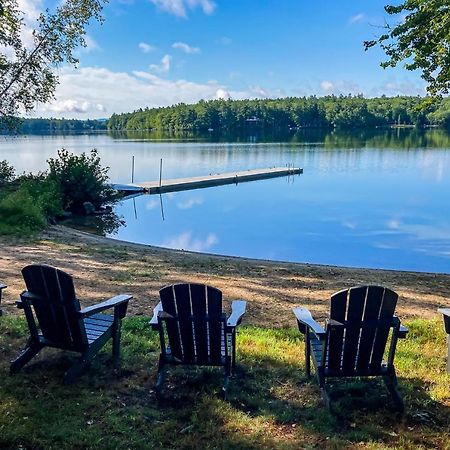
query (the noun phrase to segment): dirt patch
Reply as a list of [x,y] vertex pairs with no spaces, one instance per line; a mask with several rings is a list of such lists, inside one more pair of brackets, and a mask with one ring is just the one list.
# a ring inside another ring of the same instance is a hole
[[2,249],[0,260],[0,280],[9,286],[4,295],[2,308],[5,314],[21,313],[14,306],[19,294],[25,288],[19,271],[26,265],[33,263],[46,263],[62,269],[73,275],[79,297],[84,307],[116,294],[130,292],[135,296],[129,307],[129,315],[151,315],[152,309],[158,301],[158,290],[165,285],[182,281],[206,283],[222,289],[225,300],[241,298],[249,302],[245,323],[278,327],[295,325],[291,309],[295,306],[305,306],[319,319],[326,317],[330,295],[338,290],[359,284],[377,284],[386,286],[396,291],[400,296],[397,311],[402,319],[435,317],[439,306],[450,306],[450,275],[378,270],[345,268],[304,264],[271,262],[191,253],[122,242],[91,235],[56,225],[33,241],[7,237],[0,237]]

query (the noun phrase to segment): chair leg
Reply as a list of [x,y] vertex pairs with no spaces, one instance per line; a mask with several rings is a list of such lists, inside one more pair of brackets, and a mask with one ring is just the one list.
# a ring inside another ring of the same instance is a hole
[[114,367],[117,369],[120,367],[120,351],[121,329],[121,320],[119,319],[114,322],[113,328],[112,343],[112,351]]
[[227,362],[225,366],[224,367],[224,383],[222,389],[222,397],[225,401],[227,398],[227,392],[230,378],[231,378],[232,373],[233,361],[231,361],[231,362],[227,360]]
[[388,390],[392,398],[397,410],[400,412],[404,412],[404,404],[403,399],[398,389],[398,384],[396,375],[394,369],[392,369],[392,373],[383,376],[383,379]]
[[166,371],[165,363],[164,362],[163,355],[161,354],[159,359],[158,370],[158,375],[157,380],[155,386],[155,390],[156,396],[158,399],[161,395],[163,387]]
[[307,329],[305,336],[305,370],[307,378],[309,379],[311,375],[311,352],[310,345],[309,332]]
[[224,377],[224,382],[221,393],[221,396],[223,400],[227,400],[228,385],[229,385],[230,376],[226,375]]
[[91,362],[94,355],[89,353],[85,353],[79,358],[78,362],[71,367],[64,375],[64,384],[71,384],[87,369]]
[[330,396],[327,390],[325,381],[325,377],[324,377],[321,369],[317,369],[317,375],[319,386],[323,400],[327,409],[331,412],[332,412],[332,408]]
[[232,362],[231,369],[234,373],[234,371],[236,367],[236,330],[234,329],[232,333]]
[[25,349],[20,353],[16,359],[11,362],[10,369],[10,373],[16,373],[36,355],[43,347],[43,345],[35,343],[29,343]]

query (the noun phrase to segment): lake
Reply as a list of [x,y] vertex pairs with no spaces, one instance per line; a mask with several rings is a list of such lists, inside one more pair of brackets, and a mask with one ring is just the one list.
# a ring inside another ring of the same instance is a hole
[[48,157],[54,157],[61,146],[77,153],[97,148],[104,164],[110,166],[110,181],[117,183],[131,182],[131,156],[135,156],[135,181],[158,181],[160,158],[163,159],[163,179],[219,173],[292,164],[305,170],[302,175],[203,189],[149,196],[145,195],[124,201],[117,205],[116,212],[124,218],[126,225],[120,227],[112,237],[128,241],[180,249],[220,254],[288,261],[362,267],[441,272],[450,273],[450,136],[441,130],[396,129],[354,133],[315,131],[306,131],[285,137],[281,140],[258,136],[236,138],[208,136],[202,138],[153,135],[142,133],[51,136],[0,137],[0,159],[6,159],[16,167],[18,172],[45,170]]

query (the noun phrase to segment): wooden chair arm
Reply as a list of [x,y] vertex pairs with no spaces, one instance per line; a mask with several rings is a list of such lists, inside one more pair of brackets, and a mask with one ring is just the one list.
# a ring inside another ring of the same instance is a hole
[[306,329],[308,328],[316,335],[318,339],[322,340],[326,337],[326,332],[322,326],[317,322],[313,319],[311,314],[308,309],[298,307],[293,309],[294,314],[296,317],[298,323],[299,331],[304,334],[306,333]]
[[443,314],[445,329],[446,333],[450,335],[450,308],[439,308],[438,311],[439,312],[442,314]]
[[398,332],[397,337],[403,339],[404,337],[405,339],[408,332],[409,332],[408,328],[402,325],[399,317],[395,315],[393,316],[393,320],[392,322],[394,327],[398,326],[399,327],[399,331]]
[[16,302],[16,306],[20,309],[23,309],[24,303],[30,304],[34,299],[40,299],[40,296],[38,296],[28,291],[23,291],[20,295],[21,300]]
[[239,325],[242,319],[242,318],[246,311],[246,308],[247,302],[243,300],[234,300],[233,302],[232,300],[231,311],[232,309],[231,314],[228,319],[227,322],[227,327],[235,327]]
[[159,302],[154,309],[152,318],[149,323],[153,330],[158,330],[159,328],[158,315],[160,311],[163,311],[162,303],[160,302]]
[[77,313],[83,318],[85,318],[108,309],[115,308],[128,303],[132,296],[131,294],[122,294],[100,303],[82,309]]
[[401,338],[406,338],[406,336],[409,331],[410,330],[406,327],[402,325],[400,325],[398,337]]

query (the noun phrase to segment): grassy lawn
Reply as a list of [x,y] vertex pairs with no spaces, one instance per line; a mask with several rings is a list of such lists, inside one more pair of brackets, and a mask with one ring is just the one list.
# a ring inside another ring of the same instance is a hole
[[253,448],[339,448],[400,449],[435,448],[450,449],[450,376],[445,373],[445,337],[442,324],[437,321],[416,320],[406,324],[411,329],[408,338],[399,342],[396,360],[400,386],[407,409],[402,419],[396,416],[382,382],[375,380],[339,381],[333,384],[331,391],[337,413],[333,416],[324,408],[315,380],[308,381],[304,375],[303,341],[297,331],[290,329],[269,329],[242,326],[238,338],[238,372],[230,384],[228,402],[222,401],[219,396],[223,373],[217,369],[177,369],[169,372],[163,402],[157,403],[153,390],[159,351],[157,334],[150,331],[147,317],[134,317],[125,320],[122,338],[122,369],[114,373],[108,347],[99,354],[89,371],[74,385],[62,386],[62,377],[75,355],[46,349],[17,375],[9,376],[9,362],[26,342],[27,330],[23,319],[4,315],[0,320],[0,448],[4,449],[161,448],[236,448],[240,449]]

